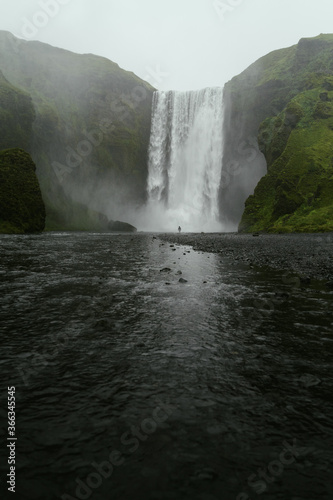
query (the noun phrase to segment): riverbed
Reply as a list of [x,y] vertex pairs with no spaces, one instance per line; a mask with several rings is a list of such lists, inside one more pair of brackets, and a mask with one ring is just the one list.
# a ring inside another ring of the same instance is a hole
[[[1,351],[0,371],[3,403],[1,408],[2,452],[6,447],[7,431],[5,398],[8,386],[15,386],[17,433],[16,456],[17,498],[24,500],[114,499],[243,500],[262,498],[270,500],[330,500],[333,496],[332,472],[333,454],[332,354],[333,292],[317,275],[304,283],[282,271],[217,252],[197,250],[180,240],[171,242],[152,234],[120,235],[84,233],[46,233],[41,235],[0,237]],[[7,461],[1,461],[2,488],[8,469]]]

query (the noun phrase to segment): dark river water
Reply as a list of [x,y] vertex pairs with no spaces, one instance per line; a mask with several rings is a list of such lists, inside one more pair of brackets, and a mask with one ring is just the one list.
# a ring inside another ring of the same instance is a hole
[[[332,365],[333,343],[333,293],[319,283],[314,287],[299,286],[278,272],[251,269],[213,254],[195,252],[189,247],[171,246],[150,235],[71,234],[55,233],[36,236],[0,236],[1,352],[0,366],[1,382],[1,497],[22,500],[87,499],[116,500],[238,500],[259,499],[304,500],[333,499],[333,386]],[[16,496],[7,491],[7,389],[8,385],[16,387]]]

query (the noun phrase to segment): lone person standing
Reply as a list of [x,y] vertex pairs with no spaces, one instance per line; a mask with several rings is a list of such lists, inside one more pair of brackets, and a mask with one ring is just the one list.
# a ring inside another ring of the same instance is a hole
[[178,230],[179,234],[181,231],[181,227],[179,225]]

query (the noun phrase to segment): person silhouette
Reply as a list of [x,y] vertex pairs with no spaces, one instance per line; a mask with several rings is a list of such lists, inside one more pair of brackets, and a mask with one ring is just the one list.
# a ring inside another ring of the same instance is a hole
[[181,227],[179,225],[178,230],[179,234],[181,231]]

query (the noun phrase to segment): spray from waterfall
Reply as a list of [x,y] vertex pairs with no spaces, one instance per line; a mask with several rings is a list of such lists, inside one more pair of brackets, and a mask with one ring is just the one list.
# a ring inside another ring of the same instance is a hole
[[221,231],[221,225],[218,221],[218,193],[221,176],[223,149],[223,88],[208,88],[200,91],[178,92],[173,91],[165,92],[161,91],[155,92],[153,102],[152,123],[149,153],[148,198],[148,214],[147,229],[159,231],[175,231],[179,225],[186,231]]

